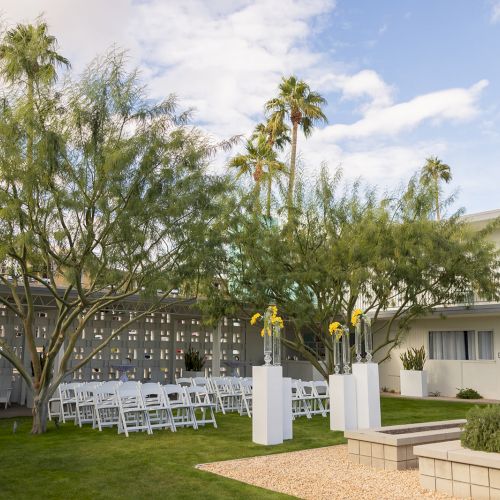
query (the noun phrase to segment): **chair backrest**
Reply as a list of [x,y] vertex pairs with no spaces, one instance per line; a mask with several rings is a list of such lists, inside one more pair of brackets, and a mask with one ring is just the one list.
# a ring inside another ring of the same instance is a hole
[[128,382],[123,382],[119,387],[120,390],[128,390],[126,389],[138,390],[140,383],[137,381],[126,381]]
[[192,386],[193,384],[193,379],[191,378],[177,378],[176,376],[176,381],[177,385],[180,385],[184,387],[187,386]]
[[10,388],[6,388],[0,389],[0,402],[5,403],[9,403],[12,390],[12,388],[8,387]]
[[143,408],[144,404],[139,384],[129,385],[128,386],[126,382],[117,388],[117,398],[119,403],[121,407],[126,408]]
[[300,389],[303,394],[308,396],[315,395],[314,386],[315,385],[311,382],[306,382],[302,381],[298,384],[300,388]]
[[158,383],[145,383],[140,386],[140,388],[144,403],[146,406],[151,405],[163,405],[165,401],[165,395],[162,386]]
[[327,382],[325,381],[314,381],[313,383],[317,394],[320,395],[328,395],[329,388]]
[[106,391],[112,391],[113,393],[116,392],[117,387],[121,385],[122,383],[123,382],[117,380],[115,381],[111,381],[105,382],[100,386],[97,387],[103,388]]
[[209,384],[209,382],[207,378],[205,377],[195,377],[193,380],[194,385],[199,386],[208,386]]
[[75,398],[75,389],[82,385],[81,383],[65,383],[67,384],[62,384],[59,387],[61,401],[68,400]]

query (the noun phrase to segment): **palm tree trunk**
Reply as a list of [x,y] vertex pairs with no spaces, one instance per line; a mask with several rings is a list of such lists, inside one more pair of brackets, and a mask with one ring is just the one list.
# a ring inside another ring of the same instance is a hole
[[271,172],[268,172],[267,189],[266,213],[268,218],[272,217],[271,216],[271,206],[272,186],[272,181]]
[[255,214],[261,215],[262,210],[261,207],[260,199],[261,189],[261,185],[260,181],[259,181],[255,183],[255,184],[253,192],[254,194],[254,210]]
[[292,126],[292,135],[291,152],[290,165],[289,180],[287,198],[288,222],[292,221],[291,220],[291,216],[293,208],[294,190],[296,167],[296,157],[297,141],[298,123],[294,122]]
[[435,199],[436,207],[436,220],[438,221],[440,220],[440,216],[439,197],[439,181],[437,173],[434,176]]
[[436,220],[438,221],[440,220],[440,216],[439,199],[439,193],[437,188],[436,191],[436,195],[435,193],[436,201]]

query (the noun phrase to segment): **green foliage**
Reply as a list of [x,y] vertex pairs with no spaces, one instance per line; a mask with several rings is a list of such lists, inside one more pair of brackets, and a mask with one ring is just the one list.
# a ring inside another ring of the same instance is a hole
[[482,399],[482,396],[475,390],[471,388],[461,388],[463,389],[459,389],[457,394],[456,395],[457,398],[462,399]]
[[[220,291],[207,299],[220,302],[221,297],[226,297],[231,308],[237,303],[257,311],[274,301],[284,314],[287,335],[283,340],[285,345],[313,363],[325,377],[333,371],[332,356],[328,356],[326,369],[318,360],[324,358],[324,353],[333,351],[332,339],[328,332],[328,324],[334,319],[347,324],[359,300],[363,300],[363,312],[372,318],[375,347],[388,357],[391,348],[401,342],[411,321],[442,305],[460,302],[467,291],[473,290],[486,297],[498,298],[498,252],[492,243],[470,229],[457,213],[438,223],[432,217],[434,206],[432,194],[414,177],[404,191],[378,197],[374,189],[363,188],[357,183],[342,188],[341,172],[332,179],[324,168],[314,188],[301,188],[293,224],[287,224],[279,217],[271,219],[256,216],[252,210],[251,201],[242,196],[231,215],[227,237],[227,258],[220,273],[224,278]],[[395,314],[388,316],[380,313],[391,307]],[[280,205],[286,207],[286,192]]]
[[424,345],[419,348],[410,348],[404,353],[400,354],[400,358],[403,364],[404,370],[412,370],[421,371],[424,369],[424,365],[426,361],[426,355]]
[[191,343],[188,348],[184,354],[184,358],[185,368],[188,371],[194,371],[198,372],[202,370],[205,364],[206,359],[205,356],[202,356],[199,351],[193,349]]
[[470,410],[467,414],[467,422],[464,428],[461,438],[461,442],[464,447],[480,451],[500,453],[500,405],[493,405],[484,407],[476,407]]
[[[0,110],[0,260],[7,273],[0,276],[0,282],[9,287],[14,301],[1,300],[22,322],[34,373],[34,380],[24,367],[24,361],[1,339],[2,354],[17,368],[35,395],[35,406],[43,404],[63,378],[89,361],[111,339],[106,337],[81,361],[71,364],[73,346],[90,319],[101,310],[117,307],[129,297],[136,296],[136,315],[113,332],[113,337],[145,315],[183,301],[168,296],[176,288],[183,297],[196,297],[200,289],[214,281],[214,271],[222,255],[221,228],[224,201],[232,191],[225,178],[206,173],[213,153],[230,143],[215,144],[189,122],[189,113],[180,111],[174,95],[157,102],[149,98],[135,71],[127,71],[125,53],[115,49],[92,62],[82,76],[55,87],[56,66],[67,62],[53,53],[55,40],[46,33],[46,26],[15,29],[43,42],[17,43],[17,52],[10,46],[20,38],[6,32],[0,45],[0,74],[9,75],[11,85],[3,98]],[[57,315],[46,342],[47,361],[41,366],[35,344],[33,286],[44,288],[57,305]],[[49,65],[33,82],[37,92],[28,92],[29,102],[26,106],[26,74]],[[63,344],[65,349],[59,371],[54,371],[55,357]]]

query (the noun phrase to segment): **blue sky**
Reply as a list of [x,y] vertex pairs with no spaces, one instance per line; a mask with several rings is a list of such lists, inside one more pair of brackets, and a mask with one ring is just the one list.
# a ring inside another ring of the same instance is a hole
[[396,188],[422,166],[427,155],[437,155],[451,165],[454,179],[445,192],[460,192],[453,208],[464,207],[468,213],[500,208],[497,188],[500,184],[500,0],[212,0],[118,0],[75,2],[64,0],[0,0],[0,11],[5,24],[32,20],[42,12],[60,43],[60,51],[72,60],[75,71],[80,71],[91,59],[114,43],[129,50],[131,64],[138,66],[152,96],[159,99],[172,92],[178,95],[183,105],[196,107],[196,121],[217,139],[249,132],[262,115],[263,103],[274,94],[281,76],[296,73],[327,97],[329,123],[306,141],[300,137],[299,150],[305,175],[314,176],[323,161],[333,170],[340,164],[349,180],[359,177],[383,190]]

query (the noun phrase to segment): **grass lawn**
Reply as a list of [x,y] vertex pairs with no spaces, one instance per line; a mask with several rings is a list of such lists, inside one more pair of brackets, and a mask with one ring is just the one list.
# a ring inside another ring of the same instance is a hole
[[[133,434],[128,438],[117,434],[115,429],[107,429],[100,433],[87,426],[80,430],[71,423],[63,425],[57,430],[51,423],[47,434],[40,436],[30,436],[30,419],[17,419],[20,424],[16,434],[12,434],[13,419],[0,420],[0,498],[12,499],[27,498],[90,499],[107,498],[170,498],[183,499],[201,497],[205,499],[218,498],[286,498],[288,497],[195,469],[195,464],[339,444],[344,442],[342,433],[329,431],[329,419],[318,416],[309,421],[303,418],[294,421],[294,439],[280,446],[266,447],[251,443],[251,419],[233,414],[225,416],[218,415],[218,429],[207,428],[196,431],[184,428],[175,433],[159,430],[150,436],[142,433]],[[462,418],[473,405],[453,402],[408,400],[396,398],[382,398],[383,425]]]

